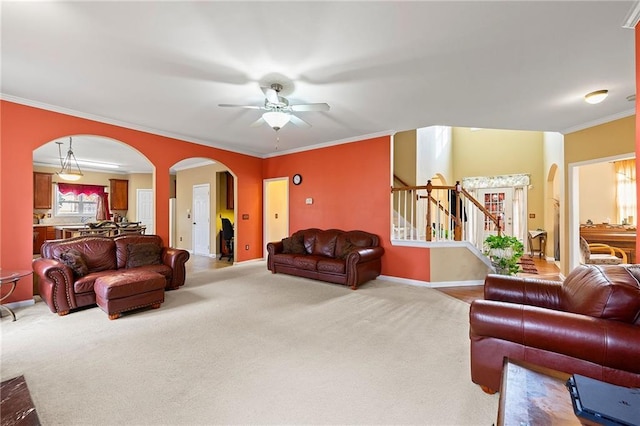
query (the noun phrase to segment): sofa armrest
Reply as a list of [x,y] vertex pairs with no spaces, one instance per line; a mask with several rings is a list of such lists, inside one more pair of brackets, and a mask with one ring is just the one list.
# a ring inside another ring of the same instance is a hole
[[484,291],[484,296],[485,300],[490,300],[516,303],[555,309],[561,309],[561,303],[562,283],[557,281],[542,280],[512,276],[490,274],[485,278]]
[[484,300],[477,300],[471,303],[470,314],[470,336],[475,337],[489,337],[512,342],[521,345],[584,360],[612,368],[640,374],[640,365],[637,361],[637,355],[640,351],[640,327],[626,323],[532,306]]
[[374,247],[360,248],[352,251],[347,255],[346,260],[347,265],[354,265],[358,263],[362,263],[381,258],[384,253],[384,248],[377,246],[379,247]]
[[64,264],[54,259],[38,258],[33,261],[32,266],[34,272],[38,277],[39,292],[41,297],[49,307],[52,312],[62,315],[77,307],[73,286],[75,281],[72,269]]
[[275,242],[269,242],[267,245],[267,250],[268,254],[267,259],[267,264],[268,270],[274,272],[275,270],[273,255],[278,254],[283,252],[283,245],[282,241],[277,241]]
[[384,247],[374,247],[360,248],[352,251],[348,254],[345,260],[346,278],[347,276],[346,285],[350,286],[354,291],[358,285],[375,278],[381,274],[381,259],[384,253]]
[[282,253],[283,249],[283,245],[282,241],[278,241],[274,242],[269,242],[267,245],[267,250],[268,254],[277,254]]
[[185,284],[186,272],[185,265],[190,256],[187,250],[165,247],[162,253],[162,262],[172,268],[172,278],[168,289],[175,289]]

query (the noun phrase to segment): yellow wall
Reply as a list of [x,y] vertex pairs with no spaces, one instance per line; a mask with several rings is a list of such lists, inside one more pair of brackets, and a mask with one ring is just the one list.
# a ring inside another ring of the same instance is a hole
[[[629,154],[635,155],[635,115],[634,115],[575,132],[566,134],[564,139],[565,183],[565,198],[564,209],[565,217],[569,219],[569,182],[570,164]],[[561,270],[564,275],[568,274],[569,270],[568,258],[569,254],[569,226],[564,226],[562,232],[561,257]],[[578,244],[576,239],[572,244]],[[568,225],[568,220],[564,223]]]
[[529,174],[533,186],[528,192],[528,216],[535,213],[535,218],[528,218],[528,229],[542,228],[544,224],[544,183],[546,182],[543,169],[544,155],[543,157],[544,137],[543,132],[517,131],[486,129],[472,131],[468,128],[453,128],[452,136],[453,156],[453,170],[454,180],[461,180],[466,177],[506,175],[511,174]]
[[193,249],[192,238],[192,216],[188,217],[187,211],[192,213],[193,185],[209,184],[210,192],[210,219],[211,223],[210,230],[210,254],[214,254],[218,252],[218,245],[217,233],[220,227],[219,223],[218,208],[218,200],[223,197],[219,194],[218,172],[227,170],[225,166],[215,163],[215,164],[178,171],[176,175],[176,220],[177,240],[175,243],[176,247],[191,250]]
[[616,217],[616,184],[614,164],[611,162],[603,162],[601,163],[591,164],[579,167],[579,215],[580,223],[583,224],[589,219],[594,223],[621,223],[620,219]]
[[137,221],[137,189],[153,189],[153,175],[149,173],[136,173],[128,175],[128,189],[129,187],[128,196],[128,208],[127,217],[129,221]]
[[[416,130],[411,130],[409,131],[399,132],[394,135],[394,154],[394,162],[393,173],[410,186],[416,185]],[[403,186],[398,182],[394,182],[394,186]]]

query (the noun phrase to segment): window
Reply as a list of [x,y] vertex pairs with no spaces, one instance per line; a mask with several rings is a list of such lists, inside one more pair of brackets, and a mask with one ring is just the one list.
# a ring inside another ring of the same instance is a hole
[[97,210],[98,196],[95,194],[91,195],[81,194],[77,195],[70,193],[63,194],[59,191],[56,191],[56,196],[55,215],[58,216],[88,216],[86,215],[94,216]]
[[616,190],[617,196],[617,214],[621,224],[633,224],[636,211],[636,178],[635,159],[614,161],[617,186]]
[[105,194],[103,186],[93,185],[82,185],[76,184],[58,183],[55,193],[55,201],[54,214],[57,216],[96,216],[99,206],[101,197]]

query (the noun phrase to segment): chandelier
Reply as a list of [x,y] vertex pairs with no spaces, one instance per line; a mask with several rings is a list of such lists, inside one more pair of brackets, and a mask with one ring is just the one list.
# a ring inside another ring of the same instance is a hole
[[72,150],[72,139],[70,136],[69,144],[69,148],[66,155],[63,160],[61,146],[64,142],[55,142],[58,144],[59,156],[61,164],[61,170],[57,174],[61,179],[71,181],[76,181],[80,179],[83,175],[79,167],[78,162]]

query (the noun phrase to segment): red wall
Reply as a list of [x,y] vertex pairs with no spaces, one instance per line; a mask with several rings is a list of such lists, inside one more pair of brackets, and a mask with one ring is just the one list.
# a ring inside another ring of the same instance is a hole
[[[238,197],[236,208],[238,219],[244,214],[249,214],[249,220],[237,220],[237,247],[243,247],[248,243],[252,250],[237,250],[237,261],[262,258],[262,159],[121,127],[0,100],[0,269],[31,269],[33,243],[32,232],[33,195],[32,158],[33,150],[46,143],[70,135],[82,134],[102,136],[115,139],[134,147],[155,166],[156,233],[168,242],[168,203],[157,200],[169,200],[169,168],[179,161],[192,157],[210,158],[227,166],[236,177]],[[7,302],[32,299],[32,277],[20,281],[14,294]]]
[[[238,198],[236,206],[237,261],[263,258],[262,223],[262,179],[303,174],[303,183],[298,186],[290,185],[290,231],[310,227],[360,229],[378,234],[385,249],[382,274],[427,282],[430,278],[429,249],[392,246],[390,242],[390,182],[391,148],[390,137],[382,137],[266,159],[262,159],[130,129],[0,100],[0,267],[6,269],[31,269],[32,249],[33,150],[50,141],[77,134],[104,136],[126,143],[144,155],[155,167],[155,200],[169,199],[169,169],[177,162],[190,157],[210,158],[227,166],[236,177]],[[156,202],[156,230],[164,239],[168,239],[168,203]],[[32,299],[32,281],[31,277],[21,280],[15,294],[8,302]],[[305,198],[313,198],[313,205],[305,205]],[[248,251],[242,250],[246,244],[251,247]],[[249,219],[242,220],[244,214],[249,214]]]
[[[425,249],[392,246],[390,242],[391,162],[391,139],[387,136],[271,158],[264,160],[264,178],[290,177],[297,173],[303,176],[302,185],[289,185],[290,232],[311,227],[324,228],[359,229],[379,235],[385,251],[382,264],[382,275],[400,277],[423,281],[429,281],[429,250]],[[305,204],[305,198],[313,198],[313,205]]]

